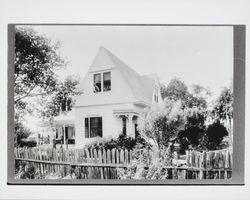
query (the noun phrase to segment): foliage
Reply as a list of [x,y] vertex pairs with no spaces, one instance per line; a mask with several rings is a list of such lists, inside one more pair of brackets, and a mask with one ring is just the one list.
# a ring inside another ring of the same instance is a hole
[[[15,77],[15,86],[14,90],[15,98],[15,104],[20,105],[20,101],[21,102],[28,98],[43,95],[47,95],[55,90],[57,82],[56,76],[54,71],[60,67],[65,65],[63,59],[59,56],[57,51],[59,47],[59,43],[53,45],[50,40],[44,37],[37,34],[33,29],[29,28],[15,28],[15,59],[14,63],[15,67],[14,73]],[[21,104],[24,106],[16,108],[25,108],[25,104]]]
[[185,84],[185,83],[176,78],[173,78],[169,83],[167,86],[163,85],[161,85],[161,91],[162,97],[163,99],[168,98],[171,100],[180,100],[178,99],[185,100],[187,97],[188,92],[188,88]]
[[233,118],[233,92],[231,87],[229,88],[224,88],[216,102],[216,104],[212,112],[213,116],[216,118],[223,120],[232,120]]
[[225,136],[228,136],[228,132],[225,126],[222,125],[219,120],[218,120],[213,123],[214,124],[209,125],[206,131],[207,140],[207,147],[209,150],[213,150],[218,149]]
[[169,83],[167,86],[161,84],[161,94],[163,98],[163,99],[167,98],[171,100],[176,100],[174,101],[181,100],[182,102],[184,107],[192,108],[193,107],[200,107],[205,108],[207,107],[207,103],[205,97],[210,96],[211,94],[210,90],[199,85],[192,85],[191,94],[188,90],[188,88],[184,82],[177,78],[173,78]]
[[17,165],[16,163],[15,166],[16,164],[15,169],[15,179],[30,179],[41,178],[38,171],[35,171],[35,167],[33,165],[29,165],[25,163],[23,163],[18,166]]
[[207,98],[212,95],[212,94],[209,88],[206,88],[200,85],[194,84],[192,85],[191,86],[191,92],[194,96],[206,99]]
[[82,93],[79,89],[78,87],[79,83],[79,78],[71,76],[68,76],[63,82],[59,82],[56,86],[56,91],[51,95],[51,99],[49,100],[45,96],[45,99],[39,101],[42,105],[43,103],[42,107],[45,108],[40,110],[41,116],[48,118],[51,118],[59,115],[60,111],[68,111],[72,110],[72,106],[73,106],[75,102],[74,97],[81,94]]
[[233,146],[231,138],[228,136],[224,136],[223,139],[219,145],[219,149],[229,149],[233,147],[232,144]]
[[22,139],[24,139],[28,137],[28,136],[32,134],[32,132],[19,121],[17,120],[14,121],[15,125],[15,136],[14,145],[17,146],[22,146],[25,144],[22,141]]
[[138,121],[138,129],[143,138],[147,138],[146,139],[148,142],[153,141],[153,145],[157,145],[160,149],[163,146],[167,146],[168,142],[172,139],[176,138],[178,132],[184,128],[185,121],[184,116],[184,110],[183,112],[181,101],[176,101],[168,99],[165,99],[162,105],[155,105],[153,106],[149,109],[144,112]]
[[36,141],[24,141],[22,140],[18,143],[20,147],[25,147],[23,146],[28,147],[34,147],[38,144],[37,143]]
[[157,159],[157,163],[153,161],[155,157],[155,151],[149,150],[151,149],[147,149],[135,148],[133,152],[133,158],[134,158],[131,164],[125,169],[122,168],[118,169],[118,178],[121,179],[167,179],[169,175],[165,167],[174,166],[173,163],[173,152],[171,152],[170,148],[166,149],[161,149],[161,151],[157,152],[159,155],[159,159]]
[[123,148],[130,150],[135,148],[137,146],[145,147],[148,145],[144,139],[139,136],[135,138],[129,137],[123,134],[120,134],[117,139],[111,138],[98,138],[94,141],[87,145],[88,148],[93,148],[100,149],[104,148],[104,149]]
[[191,109],[191,108],[185,110],[185,120],[186,118],[185,128],[184,130],[179,132],[178,137],[178,139],[181,145],[181,153],[184,153],[187,148],[188,150],[188,146],[191,145],[194,147],[197,147],[201,145],[202,143],[203,137],[205,133],[206,128],[204,122],[205,124],[206,115],[205,111],[196,107]]
[[23,138],[27,138],[30,133],[30,131],[22,124],[24,117],[27,113],[32,113],[33,109],[33,104],[29,99],[40,96],[46,96],[54,92],[58,81],[55,72],[55,70],[60,68],[65,65],[64,61],[58,54],[59,43],[52,44],[50,40],[43,36],[38,35],[33,29],[29,28],[23,28],[19,27],[15,29],[15,54],[14,67],[15,65],[14,74],[14,99],[15,121],[15,145],[19,144]]

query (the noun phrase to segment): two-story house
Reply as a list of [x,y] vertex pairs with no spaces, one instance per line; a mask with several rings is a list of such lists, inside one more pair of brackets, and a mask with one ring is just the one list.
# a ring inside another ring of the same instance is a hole
[[[135,138],[138,133],[137,128],[137,120],[144,108],[149,107],[154,103],[158,103],[162,102],[159,81],[156,75],[140,75],[105,48],[101,47],[100,48],[95,58],[83,80],[80,86],[83,91],[83,94],[77,97],[76,102],[72,111],[64,116],[60,116],[56,118],[57,124],[57,138],[59,135],[63,136],[64,144],[67,139],[74,139],[75,146],[78,148],[82,147],[97,137],[117,137],[122,133]],[[71,134],[69,134],[69,127],[71,130]]]

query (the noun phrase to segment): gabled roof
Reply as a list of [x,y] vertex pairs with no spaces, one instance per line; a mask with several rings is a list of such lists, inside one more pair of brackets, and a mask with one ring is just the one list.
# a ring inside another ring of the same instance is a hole
[[89,70],[89,72],[105,69],[104,63],[106,64],[108,63],[109,68],[114,68],[118,69],[125,81],[128,85],[132,93],[136,100],[145,102],[151,104],[152,102],[152,98],[154,90],[155,82],[158,79],[156,75],[144,75],[142,76],[135,71],[126,64],[120,59],[105,48],[104,47],[100,47],[96,57]]

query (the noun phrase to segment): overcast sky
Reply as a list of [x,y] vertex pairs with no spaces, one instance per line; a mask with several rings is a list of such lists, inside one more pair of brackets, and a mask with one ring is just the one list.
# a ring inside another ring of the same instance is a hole
[[211,89],[213,95],[211,99],[217,98],[223,86],[229,86],[233,76],[233,28],[224,26],[129,26],[58,26],[54,26],[32,26],[37,32],[49,38],[53,41],[59,41],[62,43],[61,54],[68,62],[67,69],[61,71],[59,75],[63,78],[69,75],[79,75],[83,78],[92,62],[100,46],[105,47],[140,74],[147,74],[156,73],[162,82],[167,84],[173,77],[178,77],[189,86],[193,84],[198,84]]
[[157,73],[163,83],[168,83],[173,77],[177,77],[184,81],[187,85],[198,84],[210,88],[216,97],[223,86],[229,86],[233,76],[233,31],[232,27],[198,26],[32,26],[35,30],[53,40],[62,41],[61,54],[68,61],[68,65],[67,69],[60,72],[60,76],[65,77],[66,75],[77,74],[83,77],[86,73],[94,58],[100,46],[103,46],[113,53],[140,74],[144,74]]

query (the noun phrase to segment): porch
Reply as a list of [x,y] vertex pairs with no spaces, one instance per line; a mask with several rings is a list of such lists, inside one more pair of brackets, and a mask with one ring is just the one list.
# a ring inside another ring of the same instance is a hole
[[135,138],[137,137],[139,133],[137,129],[138,124],[137,123],[138,118],[140,113],[133,110],[113,110],[114,116],[120,119],[121,119],[121,123],[122,131],[123,134],[129,137]]
[[62,113],[57,117],[55,119],[55,133],[54,138],[56,146],[57,145],[59,144],[68,148],[68,146],[74,146],[75,144],[75,131],[74,116],[72,112],[73,111],[70,111],[66,113]]

